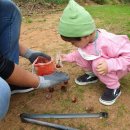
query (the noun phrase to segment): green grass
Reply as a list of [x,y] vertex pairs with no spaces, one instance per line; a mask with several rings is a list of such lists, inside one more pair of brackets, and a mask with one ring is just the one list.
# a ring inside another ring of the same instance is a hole
[[33,19],[29,17],[24,17],[23,16],[22,21],[28,24],[31,24],[33,21]]
[[104,6],[98,5],[100,6],[87,6],[86,9],[93,17],[95,20],[97,27],[98,28],[103,28],[108,30],[109,31],[119,34],[127,34],[130,38],[130,6],[128,5],[102,5]]
[[127,112],[128,111],[125,105],[123,104],[122,104],[118,107],[117,118],[120,118],[124,116]]

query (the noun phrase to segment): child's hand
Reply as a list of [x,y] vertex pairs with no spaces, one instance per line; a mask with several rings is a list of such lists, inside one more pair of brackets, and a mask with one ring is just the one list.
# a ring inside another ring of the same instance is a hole
[[66,61],[66,56],[68,55],[64,54],[59,55],[61,56],[61,60],[64,61]]
[[106,63],[106,61],[102,61],[98,63],[96,70],[97,70],[99,74],[104,75],[106,75],[108,71],[107,61]]
[[58,53],[56,57],[56,67],[59,68],[63,67],[63,61],[66,61],[66,54],[62,54]]

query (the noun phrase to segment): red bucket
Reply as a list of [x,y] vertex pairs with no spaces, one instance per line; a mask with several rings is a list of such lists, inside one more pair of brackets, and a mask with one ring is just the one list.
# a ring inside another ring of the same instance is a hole
[[41,76],[50,74],[54,72],[56,68],[53,60],[49,60],[43,57],[39,56],[38,56],[36,60],[34,61],[33,66],[34,64],[34,69],[37,75]]

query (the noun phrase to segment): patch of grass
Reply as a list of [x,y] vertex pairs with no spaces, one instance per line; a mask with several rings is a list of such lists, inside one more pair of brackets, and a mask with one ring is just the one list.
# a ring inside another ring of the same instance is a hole
[[22,18],[23,22],[24,22],[29,24],[33,22],[32,18],[28,17],[24,17]]
[[35,91],[31,91],[33,92],[29,93],[28,98],[31,99],[32,99],[33,96],[34,98],[35,94],[36,96]]
[[[108,112],[109,110],[109,108],[105,108],[101,109],[103,112]],[[109,115],[108,114],[108,116],[109,116]]]
[[107,119],[102,119],[101,123],[103,127],[103,128],[107,128],[111,126],[111,122],[110,124],[108,120],[107,122]]
[[64,99],[61,103],[61,105],[65,108],[70,106],[71,105],[71,101],[68,97],[67,99]]
[[118,107],[117,118],[123,117],[124,115],[127,111],[127,109],[124,104],[122,104]]
[[24,107],[20,108],[23,110],[21,111],[29,112],[33,112],[36,111],[32,108],[34,107],[31,107],[26,104],[24,104]]
[[85,125],[82,123],[80,124],[79,125],[78,129],[81,130],[89,130],[89,127]]
[[79,86],[77,87],[77,91],[81,93],[82,95],[85,91],[85,87]]
[[28,23],[32,23],[34,21],[30,18],[28,18],[26,22]]
[[80,86],[76,85],[75,90],[75,96],[76,94],[79,98],[80,97],[81,100],[83,97],[83,95],[85,91],[85,87]]
[[130,39],[130,33],[126,35],[129,37]]
[[20,126],[19,130],[26,130],[24,128]]
[[99,4],[115,4],[126,3],[130,2],[129,0],[92,0],[95,2]]
[[130,74],[128,74],[128,75],[122,78],[121,81],[121,89],[125,92],[129,93],[130,95],[130,85],[129,81],[130,77]]
[[[130,24],[130,9],[129,5],[105,5],[101,6],[101,5],[99,6],[88,6],[87,5],[86,10],[90,12],[90,13],[93,17],[95,20],[97,27],[98,28],[103,28],[118,34],[129,34],[130,32],[128,29],[128,24]],[[130,30],[130,27],[129,28]]]
[[37,130],[37,126],[35,126],[30,130]]
[[35,21],[40,22],[46,22],[48,20],[44,19],[38,19]]

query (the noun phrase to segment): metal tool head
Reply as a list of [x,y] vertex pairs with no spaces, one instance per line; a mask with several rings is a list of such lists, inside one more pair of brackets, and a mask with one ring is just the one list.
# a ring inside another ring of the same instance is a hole
[[101,118],[108,118],[108,113],[106,112],[100,112]]

